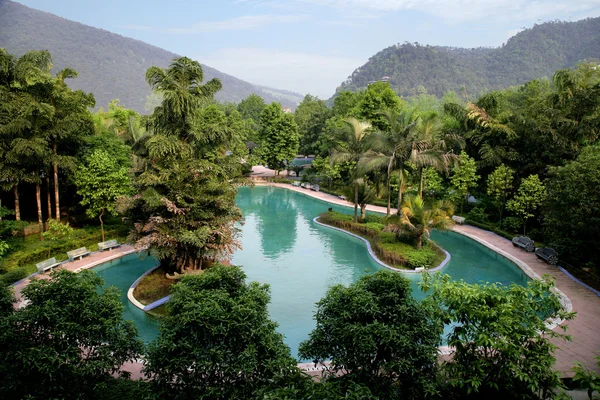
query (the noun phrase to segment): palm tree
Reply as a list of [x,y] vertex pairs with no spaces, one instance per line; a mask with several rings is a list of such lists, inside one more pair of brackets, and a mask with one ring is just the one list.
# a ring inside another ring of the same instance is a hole
[[156,132],[163,132],[177,136],[185,141],[191,135],[193,119],[197,110],[205,103],[211,100],[216,92],[222,88],[221,81],[215,78],[202,85],[203,75],[202,66],[198,62],[185,57],[175,58],[167,70],[154,66],[149,68],[146,74],[146,79],[152,88],[162,96],[161,105],[155,108],[153,116],[149,122]]
[[447,229],[453,224],[451,217],[454,211],[452,204],[445,201],[439,201],[427,206],[422,198],[412,195],[404,199],[400,216],[397,222],[389,224],[384,230],[396,233],[397,237],[408,236],[415,238],[417,250],[422,248],[423,237],[429,238],[431,229],[438,229],[442,230]]
[[358,166],[358,162],[365,152],[367,141],[366,139],[371,131],[371,123],[360,121],[354,118],[349,118],[345,120],[346,128],[342,132],[339,142],[332,152],[331,159],[331,163],[344,162],[351,162],[355,163],[353,168],[352,177],[354,189],[354,222],[358,222],[359,184],[360,175],[362,171]]

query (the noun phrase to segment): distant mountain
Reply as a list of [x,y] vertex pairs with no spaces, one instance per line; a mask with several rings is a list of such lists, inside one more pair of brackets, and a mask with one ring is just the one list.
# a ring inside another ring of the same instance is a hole
[[[9,53],[20,56],[30,50],[49,50],[52,55],[56,71],[69,66],[79,73],[78,78],[67,81],[71,87],[94,93],[97,107],[106,107],[109,101],[118,97],[122,104],[139,112],[147,113],[146,104],[152,104],[151,90],[145,79],[146,70],[152,66],[167,67],[173,58],[178,55],[140,41],[72,21],[7,0],[0,0],[0,48],[6,48]],[[295,108],[304,96],[292,92],[257,86],[203,65],[205,80],[209,80],[215,77],[222,81],[223,88],[216,96],[219,101],[228,102],[238,102],[254,92],[263,98],[267,103],[278,101],[285,107]]]
[[600,18],[590,18],[576,22],[551,22],[540,24],[520,32],[508,40],[506,44],[498,48],[479,48],[469,49],[434,46],[407,43],[391,46],[372,56],[366,64],[356,69],[348,79],[337,88],[336,93],[345,90],[355,91],[366,88],[369,83],[381,80],[388,81],[393,89],[401,96],[409,96],[422,93],[426,91],[439,97],[449,91],[466,91],[469,96],[473,98],[485,92],[521,84],[536,78],[551,77],[556,70],[574,66],[582,60],[600,58]]

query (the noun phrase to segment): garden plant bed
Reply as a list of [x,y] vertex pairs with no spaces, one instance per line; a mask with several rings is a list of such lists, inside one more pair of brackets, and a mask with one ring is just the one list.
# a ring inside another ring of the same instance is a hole
[[402,269],[409,269],[413,270],[419,267],[424,267],[428,269],[436,267],[445,259],[445,253],[430,241],[424,243],[423,248],[419,250],[410,244],[398,241],[395,234],[390,232],[384,232],[385,225],[384,223],[385,217],[381,217],[374,215],[368,215],[363,222],[354,223],[351,215],[330,211],[320,215],[318,221],[324,224],[348,231],[358,235],[369,241],[378,258],[382,261],[395,268]]
[[171,286],[179,281],[166,278],[165,271],[162,267],[158,267],[148,275],[142,278],[134,290],[133,295],[139,302],[145,305],[148,305],[169,295]]

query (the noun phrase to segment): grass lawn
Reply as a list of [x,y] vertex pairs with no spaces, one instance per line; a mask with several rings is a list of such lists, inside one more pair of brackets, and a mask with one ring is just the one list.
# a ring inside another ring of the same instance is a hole
[[398,241],[394,233],[384,232],[385,224],[385,217],[381,217],[376,215],[368,215],[364,222],[354,223],[353,216],[332,211],[320,215],[319,222],[349,231],[362,237],[369,241],[374,251],[377,255],[379,259],[396,268],[403,269],[414,269],[420,267],[433,268],[439,265],[445,258],[445,253],[431,242],[425,243],[420,251],[410,244]]
[[[178,281],[166,278],[165,271],[162,267],[159,267],[143,278],[138,284],[134,290],[133,295],[142,304],[147,305],[167,296],[170,294],[170,287]],[[154,313],[160,313],[160,306],[154,309]]]
[[[27,276],[36,271],[35,264],[54,256],[58,262],[68,259],[66,252],[81,247],[86,247],[91,251],[98,250],[97,243],[102,241],[100,226],[86,226],[81,228],[76,228],[70,236],[54,240],[47,239],[41,240],[39,234],[31,235],[26,237],[16,236],[6,240],[10,247],[8,252],[0,261],[0,283],[11,284]],[[113,225],[105,225],[105,240],[115,239],[124,244],[130,228],[124,224],[117,224]]]

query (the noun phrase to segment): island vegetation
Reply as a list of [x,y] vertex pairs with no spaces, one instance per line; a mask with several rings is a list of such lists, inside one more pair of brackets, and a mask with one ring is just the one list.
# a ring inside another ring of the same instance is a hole
[[[300,347],[300,357],[322,364],[325,372],[319,382],[303,373],[268,315],[269,287],[247,280],[241,268],[225,265],[239,245],[237,224],[243,218],[235,203],[236,188],[248,183],[249,166],[260,164],[282,170],[299,149],[317,156],[311,166],[298,171],[302,180],[320,184],[325,191],[345,196],[355,204],[354,214],[324,213],[322,219],[368,236],[384,252],[398,248],[409,267],[434,266],[440,255],[427,239],[430,229],[447,227],[456,209],[471,223],[509,236],[521,231],[554,248],[591,282],[598,276],[599,255],[590,244],[600,241],[599,143],[600,73],[594,64],[582,63],[577,68],[557,71],[551,81],[539,80],[484,95],[472,103],[450,93],[442,99],[427,95],[400,99],[387,83],[379,82],[358,93],[342,92],[330,108],[321,100],[308,95],[294,114],[285,113],[281,106],[253,95],[238,104],[216,102],[214,98],[223,85],[218,79],[205,80],[202,65],[185,57],[174,58],[168,68],[148,68],[145,81],[162,99],[150,115],[140,115],[119,102],[93,113],[94,96],[68,87],[77,72],[69,69],[52,74],[52,59],[48,51],[31,51],[18,58],[0,49],[0,188],[4,191],[0,211],[0,348],[0,396],[4,398],[248,398],[255,399],[314,398],[554,398],[562,393],[563,383],[554,369],[556,342],[568,337],[546,327],[546,318],[573,319],[552,293],[552,280],[532,280],[528,286],[470,285],[441,276],[425,277],[421,288],[430,294],[423,303],[413,299],[407,278],[385,270],[363,277],[351,286],[333,286],[317,305],[315,330]],[[128,234],[127,241],[146,250],[161,262],[161,274],[182,275],[168,290],[172,297],[161,320],[158,340],[141,344],[134,325],[121,319],[123,307],[118,294],[92,272],[54,271],[48,279],[34,279],[22,292],[18,308],[9,285],[35,271],[34,264],[63,251]],[[145,381],[130,380],[121,365],[142,359]],[[444,340],[456,349],[450,359],[438,362],[437,349]],[[364,212],[368,203],[384,206],[388,214],[377,218]],[[590,387],[597,376],[580,366],[577,377]],[[443,338],[443,324],[450,324],[450,334]]]

